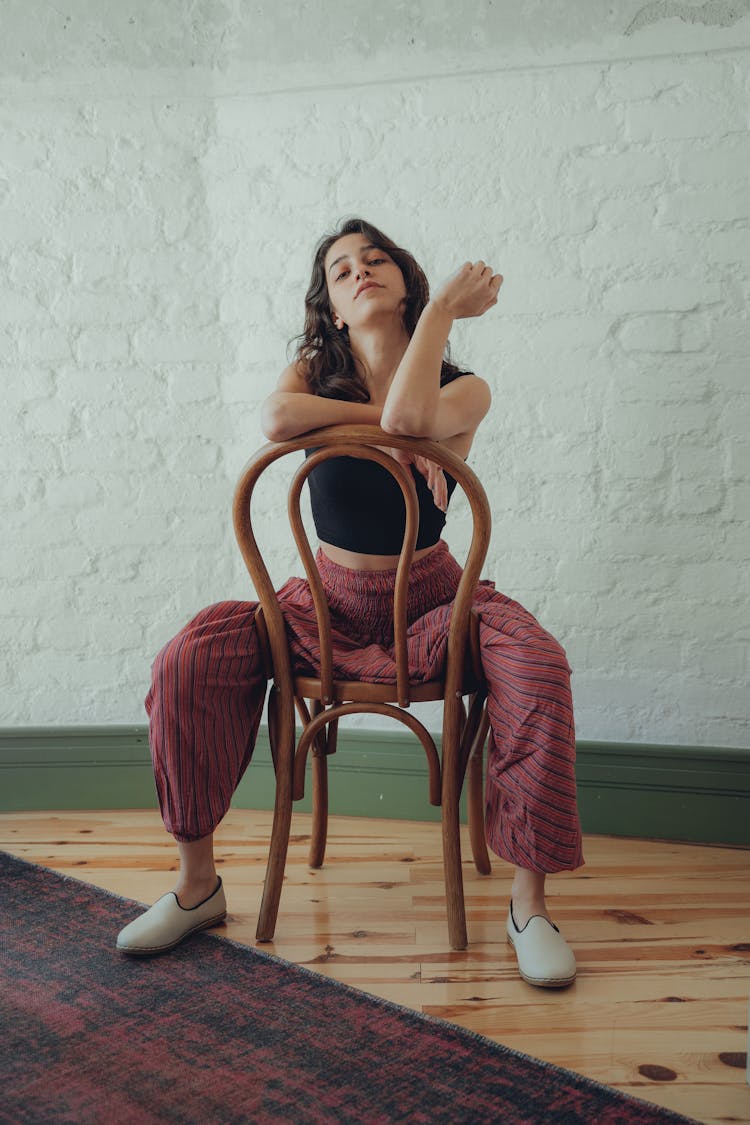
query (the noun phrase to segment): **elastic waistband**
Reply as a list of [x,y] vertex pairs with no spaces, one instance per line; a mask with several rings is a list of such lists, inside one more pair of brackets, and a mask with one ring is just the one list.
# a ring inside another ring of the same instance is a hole
[[[333,562],[319,550],[316,561],[326,593],[333,620],[345,634],[356,637],[363,643],[373,642],[386,646],[393,642],[393,607],[396,573],[394,569],[367,571],[351,569]],[[413,564],[410,572],[407,600],[407,621],[409,625],[436,607],[447,604],[453,600],[463,571],[453,557],[444,541],[440,541],[434,550]]]
[[[391,568],[382,570],[358,570],[342,566],[334,562],[319,549],[315,560],[324,586],[329,592],[365,598],[380,599],[395,589],[396,570]],[[460,579],[461,568],[451,554],[445,541],[440,540],[433,550],[412,564],[409,579],[410,586],[427,582],[438,574],[447,579],[453,578]]]

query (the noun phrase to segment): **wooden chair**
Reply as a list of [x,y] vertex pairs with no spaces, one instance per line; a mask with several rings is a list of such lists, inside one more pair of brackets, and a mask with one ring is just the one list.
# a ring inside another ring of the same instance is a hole
[[[235,532],[260,603],[257,620],[272,684],[269,699],[269,735],[276,776],[275,806],[267,871],[256,936],[260,942],[273,939],[286,861],[293,802],[303,796],[307,755],[312,747],[313,806],[310,866],[322,867],[327,833],[327,756],[335,752],[338,718],[358,712],[388,715],[402,722],[416,734],[427,754],[430,803],[442,806],[443,853],[450,944],[456,949],[467,948],[459,826],[459,800],[467,772],[469,831],[475,865],[482,875],[490,872],[483,820],[483,749],[487,734],[486,689],[479,660],[478,621],[472,609],[472,598],[488,549],[491,521],[487,497],[476,475],[458,456],[432,441],[387,434],[376,426],[345,425],[328,427],[261,448],[244,468],[234,499]],[[406,528],[397,572],[394,601],[396,683],[341,682],[333,678],[330,619],[326,599],[300,512],[300,496],[306,476],[324,459],[342,456],[368,458],[387,468],[400,484],[406,507]],[[406,610],[409,572],[418,532],[418,503],[411,471],[382,450],[382,446],[405,449],[434,461],[453,476],[468,498],[473,517],[473,535],[451,615],[444,673],[440,680],[418,683],[411,680],[407,661]],[[294,473],[288,495],[289,519],[314,600],[322,657],[318,677],[294,675],[281,609],[256,541],[251,515],[252,493],[261,474],[280,458],[311,447],[315,450]],[[443,699],[442,762],[430,733],[407,709],[410,703]],[[303,726],[299,738],[295,728],[295,708]]]

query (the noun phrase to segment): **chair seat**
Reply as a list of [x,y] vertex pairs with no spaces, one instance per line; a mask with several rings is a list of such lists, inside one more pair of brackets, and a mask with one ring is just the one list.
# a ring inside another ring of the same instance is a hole
[[[397,687],[396,683],[381,683],[337,680],[333,679],[333,699],[334,703],[358,702],[397,703],[398,699]],[[409,683],[409,700],[414,703],[443,700],[445,693],[444,681],[440,680]],[[315,677],[294,676],[294,693],[297,698],[314,699],[321,699],[323,695],[321,681]],[[478,688],[479,684],[473,675],[465,676],[462,686],[462,693],[466,695],[473,694]]]
[[[396,683],[379,683],[333,680],[333,699],[336,703],[351,702],[363,702],[396,703],[398,699]],[[410,685],[409,694],[412,702],[440,701],[444,695],[444,685],[442,681],[429,681]],[[320,680],[312,677],[296,676],[294,680],[294,691],[297,698],[314,699],[321,699],[323,694]]]

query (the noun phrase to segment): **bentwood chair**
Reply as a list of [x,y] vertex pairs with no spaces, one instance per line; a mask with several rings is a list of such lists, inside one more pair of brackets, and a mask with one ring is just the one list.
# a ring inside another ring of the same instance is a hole
[[[491,520],[487,497],[475,473],[456,455],[436,442],[384,433],[378,426],[345,425],[328,427],[261,448],[247,464],[237,486],[234,503],[235,532],[260,603],[256,620],[272,685],[268,705],[269,736],[276,778],[275,806],[269,857],[256,935],[259,941],[273,940],[288,848],[293,802],[304,797],[306,759],[312,749],[313,821],[309,864],[315,868],[323,865],[327,830],[327,757],[336,752],[338,718],[358,711],[389,716],[407,725],[421,742],[427,756],[430,803],[441,806],[445,884],[450,944],[457,950],[468,946],[461,860],[459,802],[465,778],[470,840],[476,869],[483,874],[491,872],[483,821],[483,749],[487,734],[486,689],[479,658],[478,620],[471,605],[489,543]],[[396,578],[393,610],[396,675],[394,684],[340,681],[334,678],[329,609],[300,512],[301,488],[312,469],[325,459],[341,456],[371,459],[390,471],[400,485],[406,508],[406,527]],[[473,517],[473,534],[450,619],[445,666],[440,680],[413,682],[408,665],[406,608],[409,572],[418,532],[418,501],[411,471],[384,451],[381,447],[404,449],[433,461],[452,475],[467,497]],[[263,472],[277,460],[308,448],[314,450],[294,472],[288,494],[289,520],[314,601],[321,655],[318,675],[296,675],[291,663],[282,611],[256,541],[251,512],[252,493]],[[408,709],[412,702],[443,700],[442,756],[428,730]],[[302,724],[301,735],[295,730],[295,708]]]

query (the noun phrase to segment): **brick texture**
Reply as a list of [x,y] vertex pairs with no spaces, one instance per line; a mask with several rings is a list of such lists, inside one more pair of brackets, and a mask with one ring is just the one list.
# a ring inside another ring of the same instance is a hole
[[[236,6],[198,4],[196,20],[166,27],[168,10],[141,3],[126,8],[77,3],[70,12],[98,11],[96,22],[33,28],[22,5],[8,5],[28,69],[6,70],[0,91],[0,357],[5,405],[0,414],[0,490],[5,518],[0,557],[4,651],[0,664],[0,723],[17,724],[140,722],[152,653],[197,609],[219,598],[251,595],[229,522],[232,490],[245,459],[262,442],[257,409],[287,360],[287,342],[300,330],[312,245],[340,216],[362,213],[413,250],[435,282],[468,257],[486,257],[507,276],[499,307],[484,319],[455,327],[453,356],[489,379],[495,402],[470,458],[491,495],[495,531],[486,575],[538,614],[569,650],[581,739],[748,746],[750,446],[748,20],[701,28],[672,17],[645,27],[635,4],[592,6],[609,12],[594,41],[554,3],[539,44],[503,3],[451,44],[436,17],[414,23],[410,4],[384,4],[397,22],[358,14],[349,31],[334,25],[325,44],[296,31],[286,54],[275,45],[290,21],[268,11],[258,40]],[[282,535],[283,480],[277,473],[257,502],[274,576],[280,581],[294,564]],[[458,553],[469,535],[465,509],[456,503],[447,537]]]

